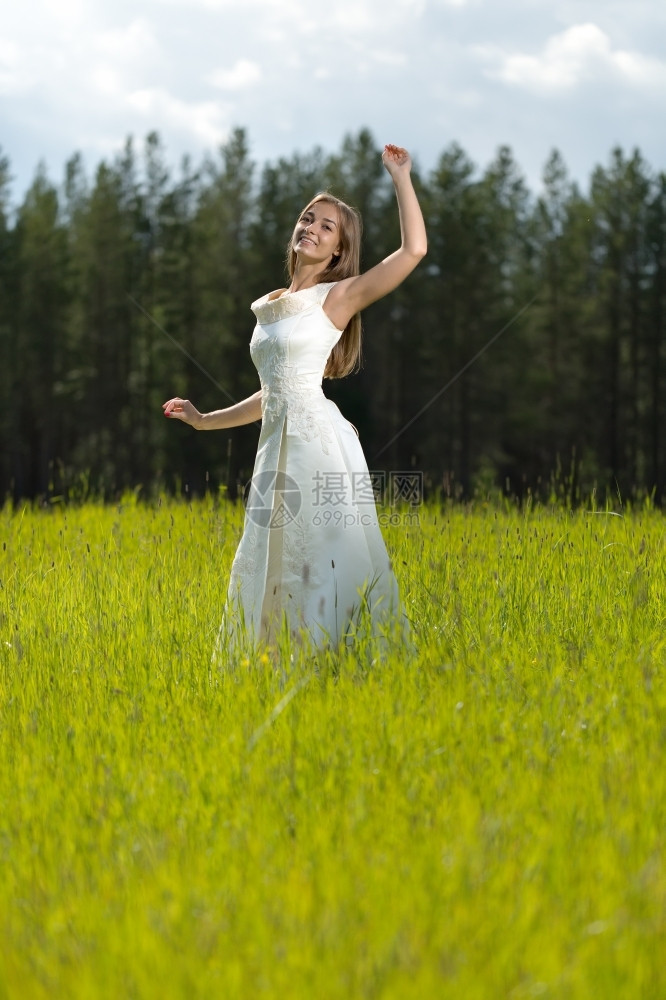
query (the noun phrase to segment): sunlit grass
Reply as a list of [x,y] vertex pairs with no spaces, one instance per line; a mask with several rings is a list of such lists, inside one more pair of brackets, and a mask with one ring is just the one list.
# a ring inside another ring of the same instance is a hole
[[647,507],[632,512],[484,506],[419,509],[420,525],[385,531],[414,631],[416,652],[366,645],[315,659],[267,652],[214,669],[210,664],[243,511],[223,502],[139,504],[130,496],[119,506],[86,505],[62,509],[5,509],[0,518],[0,997],[167,997],[391,998],[656,998],[666,995],[666,799],[663,761],[666,748],[666,538],[663,515]]

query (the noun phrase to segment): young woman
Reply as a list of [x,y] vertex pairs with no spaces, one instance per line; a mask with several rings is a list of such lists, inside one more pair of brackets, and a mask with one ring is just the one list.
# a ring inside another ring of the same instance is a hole
[[342,377],[358,366],[361,345],[360,310],[397,288],[426,254],[427,242],[423,218],[411,180],[411,158],[405,149],[387,144],[381,158],[395,185],[402,236],[401,247],[370,270],[359,275],[361,221],[354,210],[328,193],[318,194],[298,217],[289,247],[290,287],[271,292],[251,304],[257,320],[249,351],[260,376],[261,390],[234,406],[202,415],[189,400],[174,397],[162,405],[166,417],[183,421],[200,430],[225,429],[259,420],[263,421],[242,536],[233,564],[223,624],[228,635],[243,625],[254,641],[273,642],[285,624],[294,636],[307,637],[316,645],[335,645],[352,637],[361,611],[383,627],[400,614],[397,587],[379,527],[367,465],[355,430],[321,389],[322,377]]

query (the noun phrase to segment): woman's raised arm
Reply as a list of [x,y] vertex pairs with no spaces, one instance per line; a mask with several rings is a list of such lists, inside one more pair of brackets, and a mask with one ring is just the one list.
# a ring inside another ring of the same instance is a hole
[[406,149],[392,145],[386,145],[382,155],[382,160],[394,183],[398,205],[401,233],[401,247],[375,266],[363,274],[340,281],[330,292],[324,304],[325,311],[337,329],[344,329],[351,317],[396,288],[414,269],[427,252],[427,237],[422,212],[411,179],[411,159]]

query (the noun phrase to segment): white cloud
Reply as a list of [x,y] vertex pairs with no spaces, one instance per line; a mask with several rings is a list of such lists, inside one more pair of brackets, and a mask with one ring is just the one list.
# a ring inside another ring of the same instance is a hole
[[486,75],[529,90],[557,92],[571,91],[587,81],[614,78],[635,85],[666,86],[666,63],[639,53],[613,49],[610,38],[603,30],[592,22],[573,26],[548,39],[539,55],[520,53],[506,53],[496,48],[476,47],[477,54],[496,64]]
[[616,52],[615,57],[615,63],[622,76],[629,82],[641,87],[666,88],[666,62],[637,53],[629,52]]
[[143,120],[143,127],[172,130],[188,133],[206,145],[217,145],[223,141],[227,133],[223,120],[221,105],[211,101],[195,102],[187,102],[172,95],[162,88],[145,88],[134,91],[126,96],[127,105]]
[[407,61],[406,55],[402,52],[398,52],[385,49],[371,49],[367,51],[367,57],[372,60],[377,64],[393,67],[401,67],[405,65]]
[[20,50],[17,44],[8,40],[0,39],[0,96],[10,96],[23,90],[30,83],[26,77]]
[[64,22],[70,25],[75,22],[83,20],[86,13],[86,4],[85,0],[41,0],[40,5],[42,9],[42,13],[59,21]]
[[[399,23],[416,23],[428,6],[428,0],[369,0],[337,0],[333,3],[315,6],[308,0],[153,0],[154,3],[168,7],[196,8],[213,14],[218,13],[227,14],[233,11],[236,18],[248,13],[248,27],[255,35],[269,25],[284,28],[289,36],[308,34],[330,27],[341,29],[347,35],[354,35],[360,32],[367,32],[371,36],[382,33]],[[430,0],[435,6],[454,7],[465,6],[469,0]]]
[[160,50],[153,28],[145,18],[136,18],[127,25],[119,28],[109,29],[95,33],[92,40],[94,47],[99,53],[115,60],[125,62],[137,60],[144,61],[157,55]]
[[108,97],[112,97],[116,96],[122,92],[122,84],[120,76],[115,70],[108,66],[103,65],[93,69],[90,78],[95,90],[101,95]]
[[[360,25],[382,31],[382,22],[392,22],[396,19],[420,17],[428,4],[428,0],[393,0],[388,4],[383,0],[342,0],[315,8],[309,0],[153,0],[154,4],[169,7],[201,8],[212,12],[251,10],[254,19],[258,9],[266,15],[275,13],[281,21],[289,23],[293,30],[300,31],[304,21],[317,25],[336,23],[344,24],[350,30]],[[469,0],[430,0],[435,6],[456,7],[465,6]]]
[[208,75],[207,82],[220,89],[234,91],[242,90],[255,85],[262,80],[262,72],[260,67],[257,63],[244,59],[240,59],[229,69],[218,68]]

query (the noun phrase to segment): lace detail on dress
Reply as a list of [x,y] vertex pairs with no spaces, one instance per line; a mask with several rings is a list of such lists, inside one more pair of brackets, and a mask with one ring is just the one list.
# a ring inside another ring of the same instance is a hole
[[318,582],[319,576],[312,544],[312,533],[307,531],[302,516],[293,520],[285,531],[283,552],[284,564],[288,572],[297,579],[304,590]]
[[[257,554],[257,548],[251,544],[240,544],[236,554],[232,566],[230,576],[230,586],[236,588],[246,586],[252,580],[258,569]],[[250,542],[249,536],[246,542]]]
[[[288,611],[292,626],[291,631],[294,636],[298,628],[308,625],[307,610],[310,596],[321,588],[321,576],[312,531],[308,529],[301,515],[290,523],[283,536],[283,566],[286,578],[283,584],[283,608]],[[319,602],[324,607],[326,602],[323,596]]]
[[323,395],[320,385],[314,383],[311,375],[301,373],[285,363],[280,357],[274,355],[267,361],[271,377],[262,384],[262,420],[268,428],[283,415],[286,415],[291,429],[295,430],[304,441],[309,442],[319,438],[324,454],[328,454],[333,435],[330,423],[322,409]]

